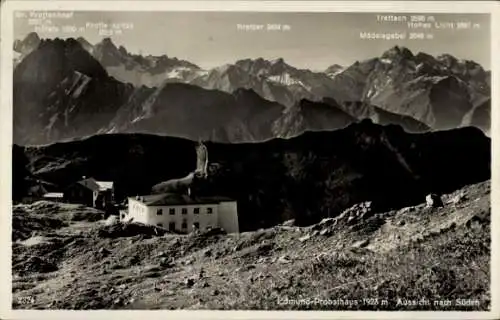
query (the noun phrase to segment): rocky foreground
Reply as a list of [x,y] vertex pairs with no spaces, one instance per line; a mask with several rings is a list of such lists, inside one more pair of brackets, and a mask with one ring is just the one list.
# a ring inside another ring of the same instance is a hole
[[371,212],[370,203],[362,203],[348,209],[338,217],[325,219],[310,227],[296,227],[292,220],[272,228],[232,235],[214,232],[188,235],[175,235],[153,227],[115,224],[109,219],[105,221],[99,211],[74,205],[39,202],[29,205],[16,205],[13,210],[13,309],[268,309],[289,310],[312,309],[337,310],[489,310],[490,302],[490,182],[485,182],[466,187],[443,197],[444,207],[428,207],[425,203],[395,211],[375,214]]

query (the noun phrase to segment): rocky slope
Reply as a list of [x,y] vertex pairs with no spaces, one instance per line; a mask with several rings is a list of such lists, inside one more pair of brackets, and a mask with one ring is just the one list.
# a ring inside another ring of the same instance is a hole
[[[447,131],[421,134],[407,134],[398,126],[381,126],[364,121],[341,130],[329,132],[307,132],[290,140],[276,139],[261,143],[231,144],[207,143],[210,164],[208,180],[194,185],[192,191],[204,194],[228,196],[237,200],[241,229],[249,230],[272,225],[294,217],[299,224],[311,223],[328,216],[334,216],[353,204],[371,200],[376,211],[397,208],[421,202],[429,192],[450,192],[464,185],[486,180],[490,178],[490,140],[480,130],[471,127]],[[144,135],[102,135],[84,140],[41,147],[14,147],[14,162],[25,163],[29,173],[39,179],[64,186],[84,176],[93,176],[99,179],[115,181],[116,195],[119,200],[127,195],[148,194],[154,184],[171,179],[183,177],[195,169],[195,141],[174,138]],[[16,170],[15,181],[24,181],[23,170]]]
[[[375,213],[357,206],[350,208],[340,217],[306,227],[295,227],[292,220],[272,228],[238,234],[209,234],[173,235],[160,230],[130,225],[122,226],[101,220],[93,209],[44,202],[14,206],[13,219],[12,265],[13,271],[13,309],[135,309],[296,310],[388,310],[485,311],[491,309],[490,274],[490,182],[470,186],[443,196],[445,204],[443,208],[428,208],[421,203],[400,210]],[[429,304],[417,304],[423,298],[427,299]]]

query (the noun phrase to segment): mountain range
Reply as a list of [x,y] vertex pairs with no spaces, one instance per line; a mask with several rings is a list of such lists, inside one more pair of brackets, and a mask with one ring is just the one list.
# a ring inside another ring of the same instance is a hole
[[489,135],[490,117],[490,73],[474,62],[460,60],[446,54],[436,57],[421,53],[415,55],[406,48],[392,47],[379,57],[357,62],[345,68],[334,64],[321,73],[295,68],[282,60],[244,59],[205,71],[193,63],[165,55],[157,56],[132,54],[122,46],[117,47],[108,37],[93,45],[83,38],[73,39],[40,39],[36,33],[30,33],[24,40],[15,40],[14,49],[17,53],[14,74],[14,142],[22,144],[41,144],[83,137],[99,133],[138,132],[159,134],[224,142],[254,142],[278,137],[289,138],[307,131],[330,130],[342,128],[348,124],[366,118],[381,124],[391,123],[401,125],[408,132],[449,129],[464,126],[477,126]]

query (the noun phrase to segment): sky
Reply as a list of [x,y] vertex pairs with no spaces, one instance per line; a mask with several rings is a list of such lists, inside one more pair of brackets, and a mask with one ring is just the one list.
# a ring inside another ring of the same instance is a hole
[[[420,51],[434,55],[449,53],[460,59],[469,59],[478,62],[486,69],[490,69],[490,17],[486,14],[425,14],[426,20],[428,16],[434,16],[434,22],[430,21],[431,29],[409,29],[407,24],[415,14],[403,13],[407,18],[407,22],[381,21],[376,16],[395,15],[386,13],[358,13],[244,12],[89,12],[76,11],[65,17],[51,17],[43,19],[29,12],[17,13],[14,22],[14,38],[21,39],[34,30],[43,38],[85,37],[93,45],[109,35],[116,45],[123,45],[129,52],[174,57],[192,62],[203,68],[210,68],[243,59],[261,57],[267,59],[283,58],[288,63],[297,67],[320,71],[335,63],[346,66],[355,62],[378,56],[394,45],[405,46],[415,54]],[[385,33],[406,33],[407,38],[403,40],[365,39],[360,38],[360,32]],[[408,39],[411,32],[432,35],[432,39]],[[469,29],[457,29],[456,22],[472,22]],[[281,30],[266,30],[268,24],[281,25]],[[262,29],[246,30],[245,25],[263,25]],[[452,24],[454,28],[437,28],[435,22],[442,27]]]

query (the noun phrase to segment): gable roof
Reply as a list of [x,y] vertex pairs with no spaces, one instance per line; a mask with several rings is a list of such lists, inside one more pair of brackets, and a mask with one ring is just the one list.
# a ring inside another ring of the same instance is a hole
[[79,184],[93,191],[103,191],[114,188],[113,187],[113,182],[105,181],[97,181],[93,178],[87,178],[76,182]]
[[111,181],[96,181],[100,189],[101,190],[105,190],[112,189],[113,187],[113,182]]
[[77,184],[79,184],[93,191],[98,191],[101,189],[94,178],[87,178],[77,182]]
[[174,206],[178,205],[201,204],[218,204],[221,202],[235,201],[233,199],[226,197],[219,196],[205,197],[192,197],[185,194],[167,193],[162,193],[164,194],[159,194],[139,196],[140,200],[137,200],[136,197],[128,197],[131,199],[139,201],[143,203],[147,206],[159,206],[170,205]]

